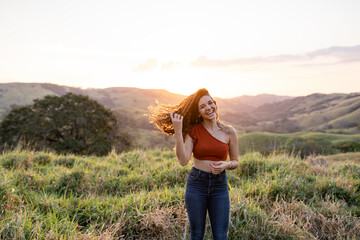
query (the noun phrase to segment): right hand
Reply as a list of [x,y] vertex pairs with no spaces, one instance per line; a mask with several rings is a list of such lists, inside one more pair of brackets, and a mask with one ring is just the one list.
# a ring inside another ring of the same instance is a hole
[[183,116],[180,115],[180,114],[173,112],[171,112],[170,115],[171,120],[174,127],[175,134],[176,133],[182,132],[183,122]]

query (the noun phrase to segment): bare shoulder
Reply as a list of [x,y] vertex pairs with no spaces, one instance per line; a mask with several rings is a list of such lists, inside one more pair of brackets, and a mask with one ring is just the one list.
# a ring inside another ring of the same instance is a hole
[[237,137],[237,133],[235,128],[231,126],[229,126],[229,134],[232,136]]
[[237,135],[235,128],[230,125],[223,124],[223,127],[222,125],[224,132],[225,132],[231,136],[233,135]]

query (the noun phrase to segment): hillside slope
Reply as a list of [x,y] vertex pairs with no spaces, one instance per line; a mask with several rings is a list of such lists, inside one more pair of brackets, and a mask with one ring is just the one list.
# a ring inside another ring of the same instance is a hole
[[[270,122],[274,125],[291,125],[295,130],[316,131],[327,131],[331,132],[335,129],[352,129],[353,133],[359,132],[360,122],[360,93],[342,94],[338,93],[332,94],[317,94],[319,93],[301,97],[299,97],[282,101],[277,103],[262,105],[247,113],[249,117],[253,118],[257,121],[258,129],[259,130]],[[287,132],[285,128],[283,132]]]
[[[301,131],[321,131],[339,133],[360,133],[360,92],[347,94],[342,93],[322,94],[317,93],[306,96],[296,97],[280,96],[268,94],[262,94],[255,96],[242,96],[231,98],[215,98],[219,108],[219,113],[221,120],[247,132],[258,131],[266,131],[282,133]],[[70,92],[86,95],[107,107],[115,110],[121,116],[123,121],[130,123],[138,128],[151,129],[144,114],[148,112],[148,107],[157,103],[170,104],[175,104],[183,100],[186,96],[159,89],[145,89],[126,87],[118,87],[102,89],[84,89],[45,83],[9,83],[0,85],[0,121],[13,106],[31,104],[33,99],[40,98],[50,94],[60,95]]]
[[[68,92],[72,92],[78,94],[86,95],[109,108],[115,109],[121,107],[129,107],[143,110],[147,110],[149,105],[156,105],[157,102],[165,104],[175,104],[183,100],[186,96],[169,92],[161,89],[145,89],[126,87],[117,87],[101,89],[89,88],[91,89],[84,89],[45,83],[7,83],[5,84],[0,84],[0,119],[14,106],[31,104],[33,99],[40,98],[50,94],[57,95],[62,95]],[[280,96],[268,94],[263,94],[256,96],[244,96],[226,99],[219,98],[215,98],[221,112],[222,117],[226,121],[236,123],[237,116],[233,117],[233,113],[237,113],[249,111],[262,104],[275,102],[291,98],[286,96]]]

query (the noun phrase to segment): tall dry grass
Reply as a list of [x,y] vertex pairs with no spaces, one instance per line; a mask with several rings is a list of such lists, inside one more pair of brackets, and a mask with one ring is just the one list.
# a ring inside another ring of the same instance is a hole
[[[35,153],[24,150],[17,150],[0,154],[0,239],[189,239],[189,230],[184,199],[186,179],[191,166],[181,167],[172,151],[163,151],[154,149],[146,151],[138,150],[120,154],[112,153],[105,157],[58,155],[48,152]],[[360,162],[356,160],[360,155],[355,153],[330,156],[311,156],[305,159],[286,154],[273,154],[266,157],[258,153],[248,153],[240,156],[239,167],[233,171],[228,171],[229,186],[231,199],[229,239],[360,239]],[[208,218],[205,239],[211,239],[211,231]]]

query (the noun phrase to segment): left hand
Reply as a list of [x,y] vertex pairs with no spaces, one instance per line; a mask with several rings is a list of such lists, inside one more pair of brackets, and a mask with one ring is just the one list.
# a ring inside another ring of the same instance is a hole
[[211,164],[210,163],[211,172],[214,174],[219,174],[223,171],[228,168],[228,163],[223,161],[219,162],[218,162]]

